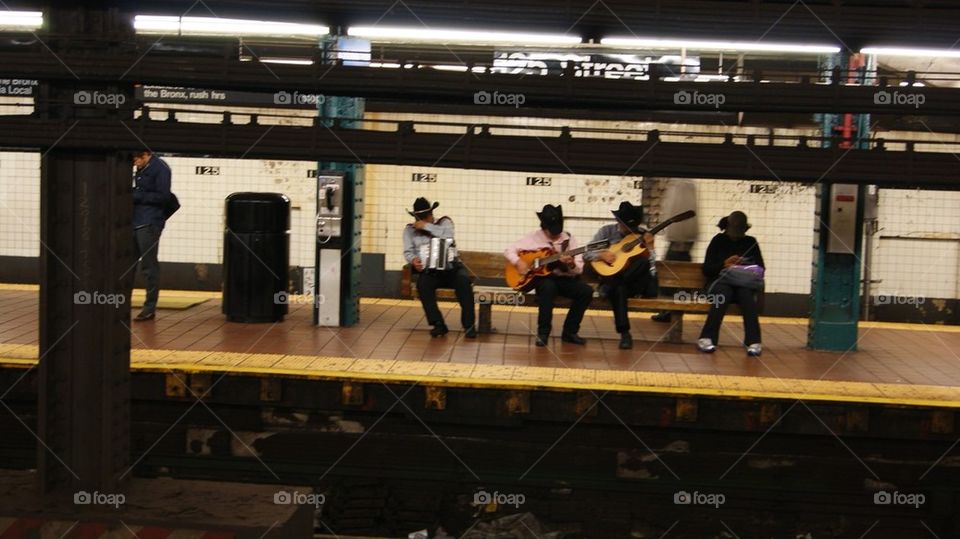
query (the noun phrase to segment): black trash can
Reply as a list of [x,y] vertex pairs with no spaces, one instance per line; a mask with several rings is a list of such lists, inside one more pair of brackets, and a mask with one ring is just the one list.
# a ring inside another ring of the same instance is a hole
[[287,294],[289,263],[290,201],[285,195],[274,193],[234,193],[226,197],[223,268],[224,281],[222,310],[229,321],[254,323],[282,321],[288,311]]

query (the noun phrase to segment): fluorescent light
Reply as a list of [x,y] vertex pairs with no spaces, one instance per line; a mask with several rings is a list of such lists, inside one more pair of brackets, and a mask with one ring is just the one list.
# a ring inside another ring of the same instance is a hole
[[260,59],[261,63],[285,64],[290,65],[313,65],[313,60],[301,59],[277,58],[271,58],[265,57]]
[[32,30],[41,28],[43,24],[43,13],[38,11],[10,11],[0,10],[0,29],[5,30]]
[[950,49],[930,49],[912,48],[890,47],[867,47],[860,50],[861,54],[871,54],[883,56],[898,56],[921,57],[946,58],[960,58],[960,50]]
[[[446,71],[463,72],[467,72],[467,66],[463,65],[447,65],[439,64],[437,65],[428,66],[436,70]],[[485,73],[485,66],[475,66],[471,69],[473,73]]]
[[138,33],[149,34],[167,34],[209,36],[263,36],[286,37],[319,37],[329,34],[328,26],[284,22],[232,19],[213,17],[182,17],[137,15],[134,20],[134,27]]
[[772,43],[745,41],[722,41],[646,38],[607,37],[601,40],[602,45],[633,48],[654,49],[689,49],[695,51],[726,51],[759,52],[804,53],[815,54],[826,54],[839,53],[841,49],[834,45],[808,44]]
[[559,34],[546,34],[445,29],[413,28],[387,27],[373,26],[369,27],[348,27],[348,35],[367,38],[373,41],[397,41],[460,43],[473,44],[480,43],[524,45],[536,44],[545,45],[563,45],[570,46],[580,44],[582,40],[578,37]]

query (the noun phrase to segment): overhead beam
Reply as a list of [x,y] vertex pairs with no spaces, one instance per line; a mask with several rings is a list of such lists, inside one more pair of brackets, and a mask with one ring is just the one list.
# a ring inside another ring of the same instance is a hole
[[400,123],[393,129],[385,130],[315,127],[215,124],[141,119],[122,123],[115,119],[46,120],[25,116],[0,116],[0,147],[26,149],[56,148],[83,150],[126,150],[146,146],[155,151],[192,156],[212,155],[241,158],[339,161],[353,163],[434,166],[475,169],[629,176],[655,176],[807,182],[826,181],[896,187],[960,189],[960,182],[956,178],[956,157],[952,153],[749,145],[730,143],[714,144],[570,137],[512,136],[486,134],[475,125],[461,133],[418,133],[413,123]]
[[[642,81],[589,77],[465,73],[435,70],[428,66],[421,69],[394,69],[316,64],[309,66],[266,64],[238,60],[235,43],[222,49],[221,54],[198,54],[187,51],[146,53],[130,44],[107,56],[65,51],[54,52],[44,47],[0,50],[0,76],[48,81],[83,81],[90,84],[115,84],[120,81],[129,83],[268,92],[294,91],[356,97],[388,99],[437,104],[473,105],[478,92],[523,95],[521,107],[504,107],[500,109],[556,108],[622,110],[661,110],[714,112],[872,113],[898,115],[960,115],[960,89],[939,87],[900,88],[895,80],[887,87],[828,85],[818,83],[815,76],[808,73],[806,80],[798,73],[794,82],[665,82],[661,80]],[[877,97],[882,90],[890,95]]]

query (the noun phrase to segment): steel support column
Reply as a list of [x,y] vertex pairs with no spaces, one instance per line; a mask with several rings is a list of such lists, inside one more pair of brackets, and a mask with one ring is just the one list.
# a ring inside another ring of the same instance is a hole
[[[816,210],[813,277],[811,291],[811,314],[808,327],[808,348],[845,352],[856,350],[860,304],[861,261],[865,186],[822,181],[816,185],[817,206]],[[825,114],[821,116],[823,135],[829,137],[842,149],[867,149],[869,136],[869,115]],[[833,75],[849,77],[847,84],[863,84],[864,66],[861,55],[849,56],[845,54],[828,60],[827,68],[838,68]]]
[[[130,291],[134,269],[132,229],[131,170],[130,153],[107,149],[68,149],[54,143],[42,149],[41,174],[41,249],[39,331],[38,476],[40,490],[59,500],[81,491],[115,492],[129,464],[130,382],[129,366],[130,338]],[[82,119],[130,120],[133,115],[133,86],[126,84],[93,86],[77,80],[50,84],[36,99],[41,118],[75,125]],[[50,22],[51,30],[87,32],[94,36],[111,30],[117,21],[106,12],[53,11]]]

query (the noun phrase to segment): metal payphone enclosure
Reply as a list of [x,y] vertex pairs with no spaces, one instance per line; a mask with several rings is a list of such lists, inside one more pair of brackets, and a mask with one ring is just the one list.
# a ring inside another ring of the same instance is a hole
[[341,172],[331,171],[318,171],[317,177],[316,216],[316,248],[313,313],[315,325],[326,326],[337,326],[341,324],[340,309],[342,290],[342,252],[344,240],[342,236],[344,213],[344,203],[343,199],[345,175]]

